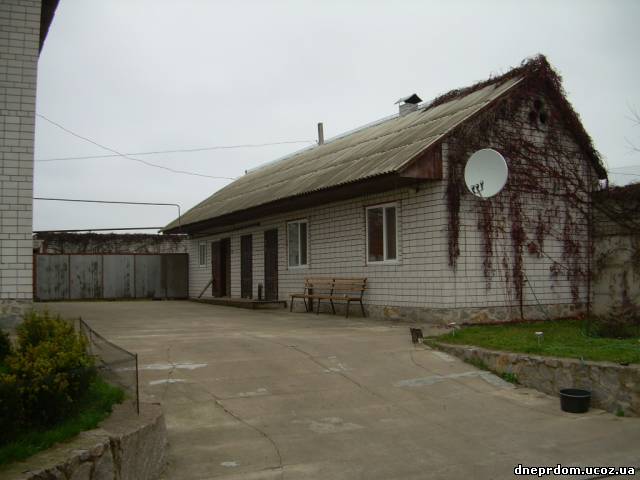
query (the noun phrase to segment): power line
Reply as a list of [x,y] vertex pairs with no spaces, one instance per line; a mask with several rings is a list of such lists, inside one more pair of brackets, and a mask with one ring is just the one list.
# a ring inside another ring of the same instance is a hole
[[[205,151],[220,150],[246,148],[258,148],[268,146],[272,146],[293,144],[306,143],[315,144],[315,141],[305,140],[296,140],[294,141],[289,141],[249,144],[244,144],[220,146],[215,146],[169,150],[152,151],[131,153],[127,153],[126,155],[134,155],[138,156],[149,155],[173,153],[189,153]],[[108,155],[76,156],[35,159],[35,162],[50,162],[61,161],[78,160],[93,159],[117,157],[122,155],[110,154]]]
[[103,145],[95,141],[74,132],[60,124],[51,120],[40,114],[36,113],[37,116],[57,127],[73,136],[83,140],[126,159],[140,163],[148,166],[165,170],[174,173],[182,174],[201,177],[217,179],[235,180],[235,178],[231,177],[214,176],[193,172],[175,169],[161,165],[156,164],[124,154],[112,148]]
[[[178,225],[181,229],[181,208],[179,204],[175,203],[144,202],[121,201],[84,199],[71,199],[65,198],[43,197],[33,197],[34,200],[47,201],[67,202],[86,203],[114,204],[131,205],[169,206],[178,207]],[[155,227],[148,227],[142,228],[139,229],[155,229]],[[93,229],[96,230],[116,230],[114,229]],[[136,228],[127,228],[131,230]],[[66,230],[70,232],[74,230]],[[158,229],[164,228],[162,226]],[[126,230],[124,227],[122,230]]]
[[635,164],[637,165],[629,165],[614,167],[608,169],[610,170],[615,170],[633,168],[640,168],[640,164]]
[[83,232],[106,231],[119,231],[142,230],[160,230],[165,227],[125,227],[121,228],[100,228],[78,229],[73,229],[51,230],[43,230],[33,231],[34,234],[57,233],[64,233]]
[[116,204],[141,205],[150,205],[171,206],[175,206],[180,208],[179,204],[173,203],[142,202],[120,201],[93,200],[85,199],[69,199],[65,198],[43,197],[34,197],[34,200],[46,200],[51,201],[72,202],[93,203]]

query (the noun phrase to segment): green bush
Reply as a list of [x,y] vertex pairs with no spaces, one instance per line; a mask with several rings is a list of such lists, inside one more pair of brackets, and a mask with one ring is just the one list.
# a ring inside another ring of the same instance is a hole
[[17,329],[18,341],[16,350],[5,359],[5,373],[0,374],[0,389],[10,398],[18,398],[20,409],[0,407],[0,425],[6,425],[9,431],[11,425],[39,427],[49,426],[67,416],[73,409],[86,390],[96,374],[92,359],[86,352],[86,340],[76,332],[70,323],[57,317],[53,317],[46,313],[31,312],[25,316],[24,322]]
[[12,352],[12,348],[10,339],[8,333],[0,329],[0,364],[4,363],[5,358]]
[[22,323],[16,329],[18,340],[18,350],[23,351],[30,347],[36,346],[46,341],[49,341],[61,335],[67,334],[73,331],[72,325],[68,322],[61,319],[60,315],[52,316],[48,311],[40,312],[33,310],[24,314]]
[[66,441],[83,431],[93,429],[111,413],[113,405],[120,403],[124,400],[124,393],[122,389],[115,387],[96,377],[87,390],[70,416],[46,429],[23,429],[3,445],[0,443],[0,472],[4,464],[25,459],[38,452],[49,448],[56,443]]
[[15,375],[0,374],[0,445],[9,441],[17,435],[22,425],[22,421],[25,417],[18,386]]

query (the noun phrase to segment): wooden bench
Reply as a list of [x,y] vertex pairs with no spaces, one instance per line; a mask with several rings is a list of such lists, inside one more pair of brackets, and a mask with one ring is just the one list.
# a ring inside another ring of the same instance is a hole
[[363,304],[363,296],[367,286],[367,278],[339,278],[335,277],[331,278],[324,277],[312,278],[305,278],[304,293],[291,294],[290,311],[292,311],[294,301],[296,298],[304,300],[306,312],[313,311],[313,301],[315,300],[317,304],[315,313],[319,315],[320,305],[323,300],[330,302],[333,314],[336,313],[334,302],[346,302],[346,317],[349,318],[350,303],[359,301],[362,313],[366,317],[365,310]]

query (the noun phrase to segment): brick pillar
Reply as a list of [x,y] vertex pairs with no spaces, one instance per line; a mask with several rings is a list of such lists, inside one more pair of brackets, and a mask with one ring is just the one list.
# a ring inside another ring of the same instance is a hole
[[32,301],[32,254],[33,158],[37,65],[38,57],[41,1],[3,0],[0,4],[0,322],[14,319],[20,310],[20,305]]

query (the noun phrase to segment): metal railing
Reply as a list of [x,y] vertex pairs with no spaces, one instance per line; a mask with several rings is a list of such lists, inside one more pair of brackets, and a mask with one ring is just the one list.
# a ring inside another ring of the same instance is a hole
[[133,406],[138,414],[140,410],[139,393],[139,383],[138,360],[137,354],[132,353],[106,339],[89,326],[89,325],[79,317],[78,322],[78,326],[80,333],[86,338],[88,352],[95,360],[96,367],[104,379],[124,389],[127,395],[127,398],[131,399]]

